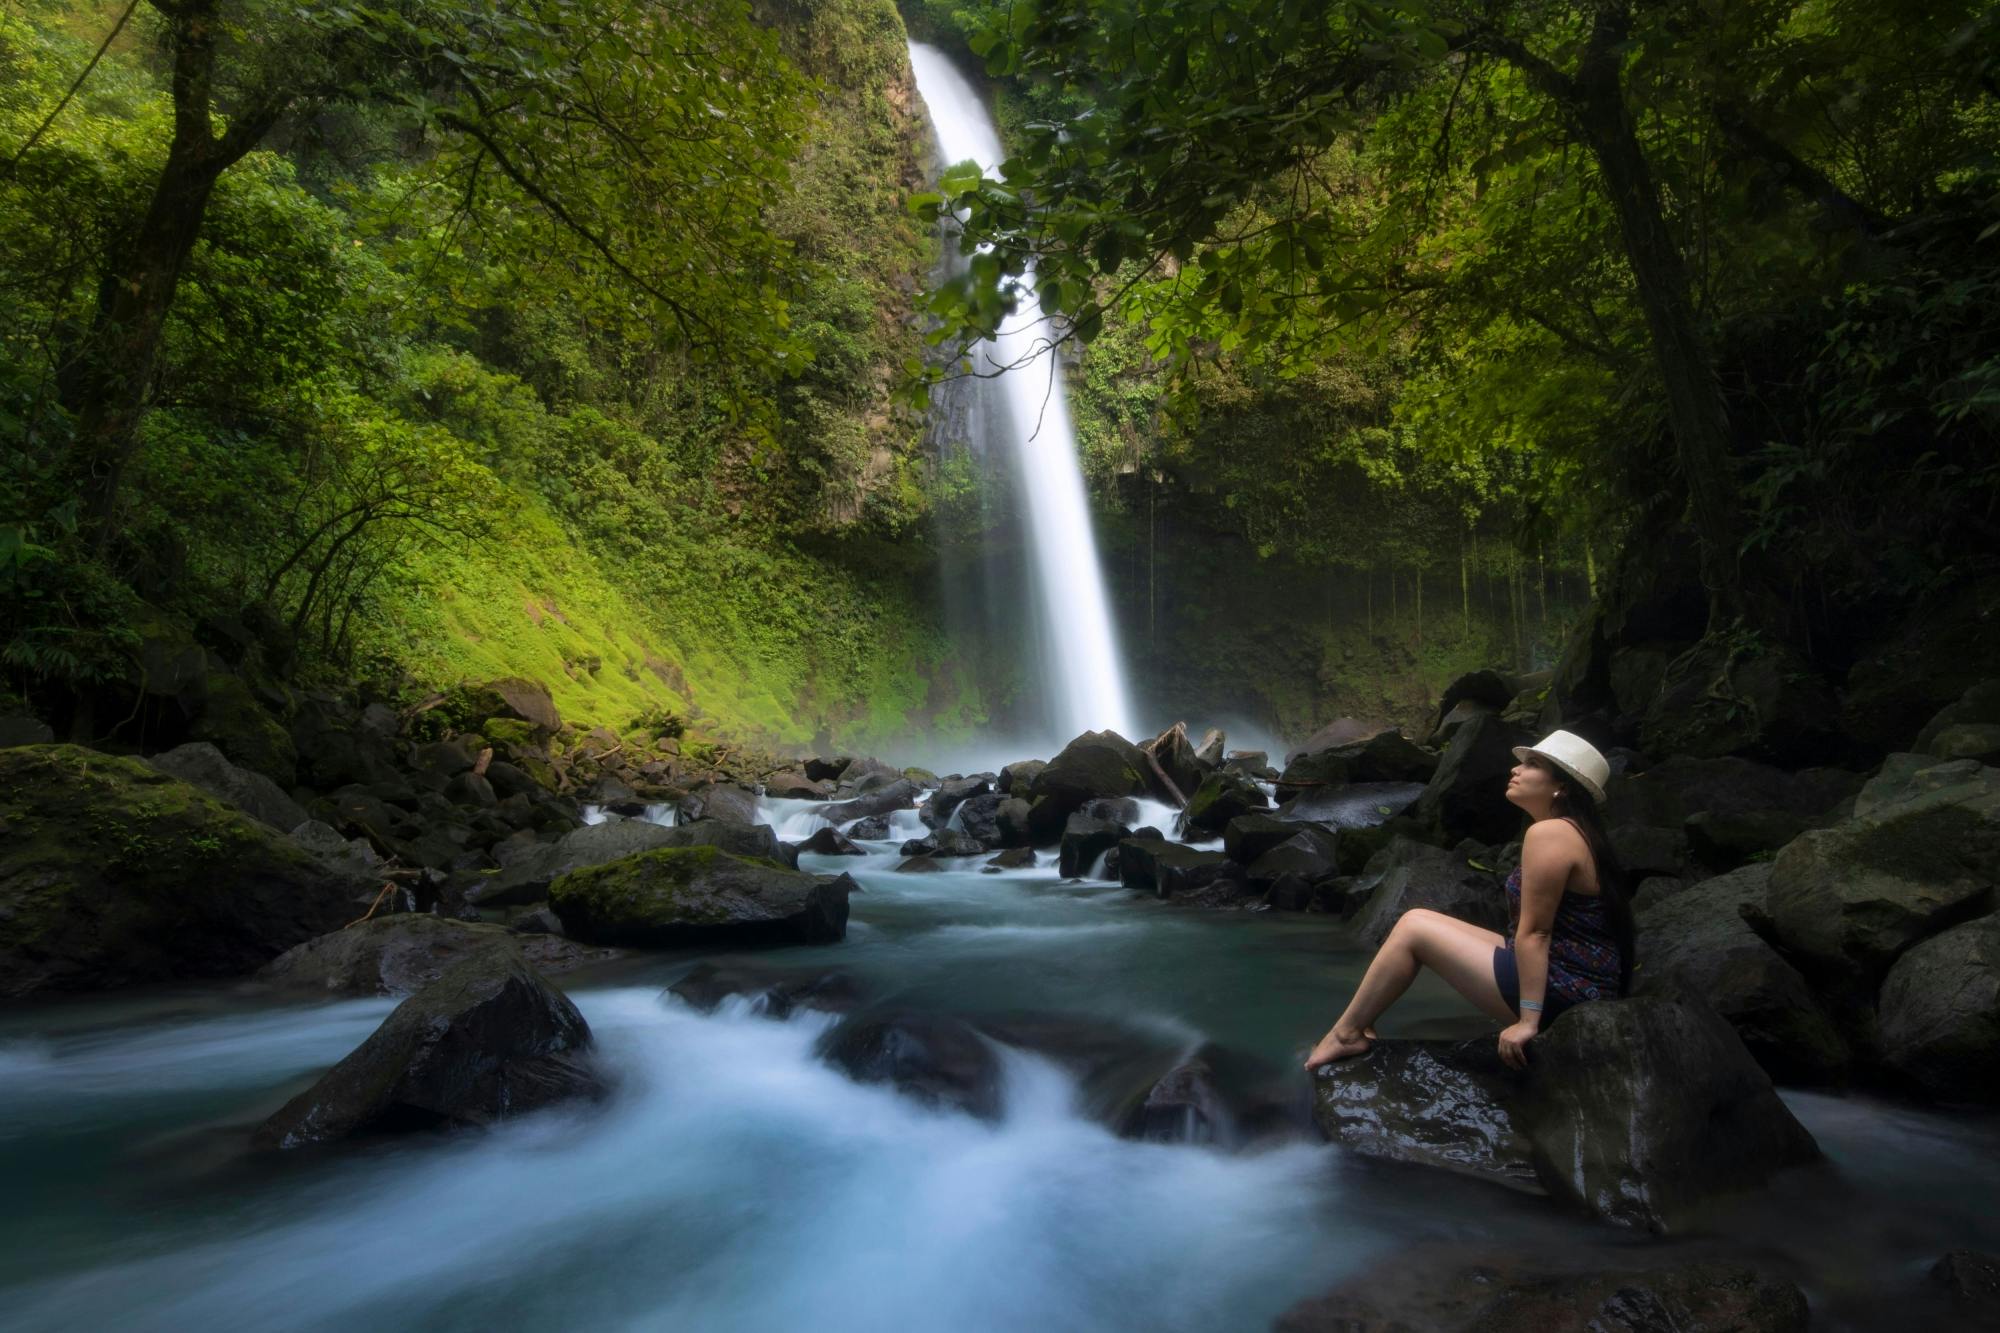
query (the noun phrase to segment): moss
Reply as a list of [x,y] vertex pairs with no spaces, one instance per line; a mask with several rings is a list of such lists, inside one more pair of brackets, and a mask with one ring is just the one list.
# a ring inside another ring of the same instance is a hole
[[677,925],[726,925],[733,919],[726,903],[704,893],[702,881],[731,866],[751,867],[793,877],[799,873],[768,859],[733,855],[711,845],[653,849],[598,866],[582,868],[561,876],[550,885],[549,903],[566,922],[600,929],[613,925],[645,924],[667,918]]
[[486,719],[481,725],[485,740],[497,747],[506,747],[512,752],[537,749],[535,728],[529,723],[515,719],[494,717]]

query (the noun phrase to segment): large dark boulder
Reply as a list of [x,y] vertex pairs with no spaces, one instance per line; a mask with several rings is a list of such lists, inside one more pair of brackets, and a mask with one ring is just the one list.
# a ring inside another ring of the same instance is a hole
[[1854,818],[1833,827],[1808,832],[1789,844],[1774,860],[1768,907],[1779,941],[1809,975],[1859,995],[1869,992],[1906,948],[1953,925],[1992,910],[2000,880],[2000,772],[1966,761],[1947,763],[1897,757],[1856,797]]
[[1422,748],[1395,730],[1385,730],[1363,740],[1299,755],[1288,762],[1279,781],[1284,787],[1338,786],[1360,782],[1399,782],[1428,783],[1441,761],[1435,752]]
[[1110,820],[1097,818],[1080,811],[1070,816],[1061,839],[1058,862],[1059,872],[1063,878],[1075,878],[1087,874],[1102,856],[1116,846],[1132,832],[1127,825]]
[[685,844],[687,834],[678,829],[638,820],[613,820],[576,829],[555,842],[536,845],[510,857],[495,876],[469,889],[466,896],[475,905],[492,907],[525,905],[544,899],[553,880],[573,870],[609,862],[644,850]]
[[710,784],[688,793],[678,805],[681,822],[717,821],[749,826],[758,824],[759,819],[758,802],[755,794],[733,784]]
[[1035,778],[1048,766],[1045,760],[1021,760],[1008,764],[1002,768],[995,783],[995,790],[1004,795],[1025,795]]
[[815,781],[796,771],[782,770],[768,775],[764,781],[764,795],[774,799],[785,799],[819,801],[827,799],[830,793],[830,784]]
[[923,857],[946,858],[984,855],[989,849],[977,839],[959,830],[939,828],[921,838],[907,840],[900,846],[900,853],[907,857]]
[[[1340,717],[1322,727],[1298,745],[1285,753],[1287,764],[1301,756],[1365,741],[1380,733],[1391,729],[1387,724],[1348,717]],[[1241,755],[1257,754],[1262,758],[1269,758],[1260,752],[1240,752]]]
[[1220,881],[1243,873],[1224,853],[1201,850],[1155,838],[1128,838],[1118,845],[1120,883],[1126,888],[1155,893],[1160,898],[1185,897],[1209,888]]
[[998,815],[1000,806],[1008,799],[995,791],[969,797],[958,806],[956,813],[963,831],[990,847],[1001,845],[1002,839]]
[[1754,930],[1751,922],[1764,920],[1770,867],[1760,863],[1711,879],[1654,902],[1639,914],[1637,990],[1645,994],[1683,994],[1703,999],[1735,1028],[1748,1050],[1773,1077],[1788,1084],[1840,1083],[1847,1074],[1851,1053],[1832,1016],[1807,980]]
[[847,875],[828,881],[766,859],[736,856],[712,846],[664,847],[565,874],[550,886],[549,901],[570,937],[586,943],[656,948],[832,942],[844,938],[853,881]]
[[590,1028],[572,1003],[516,955],[503,950],[471,956],[401,1004],[362,1045],[261,1125],[253,1138],[260,1148],[291,1149],[340,1141],[366,1134],[485,1124],[575,1098],[601,1095],[602,1085],[582,1057],[592,1044]]
[[367,785],[384,782],[400,782],[393,732],[385,735],[381,730],[363,724],[361,712],[345,701],[322,695],[304,695],[290,721],[298,779],[314,789],[329,790],[352,784]]
[[861,1000],[860,988],[842,972],[780,968],[752,962],[714,962],[705,960],[668,988],[667,993],[701,1012],[712,1012],[727,999],[740,997],[748,1001],[753,1011],[780,1020],[801,1009],[837,1014],[851,1011]]
[[1851,743],[1839,726],[1839,714],[1832,689],[1811,664],[1780,644],[1767,643],[1756,653],[1746,653],[1730,638],[1702,638],[1667,664],[1640,726],[1640,747],[1648,753],[1708,757],[1733,754],[1750,755],[1793,766],[1835,760],[1850,751]]
[[1967,1328],[1985,1330],[2000,1328],[2000,1256],[1964,1249],[1956,1249],[1943,1254],[1928,1272],[1929,1281],[1947,1294],[1955,1312],[1965,1320]]
[[1909,949],[1888,972],[1879,997],[1879,1039],[1887,1061],[1933,1096],[1949,1101],[2000,1102],[2000,916],[1991,915],[1947,930]]
[[816,813],[833,824],[844,824],[854,820],[886,815],[898,810],[915,808],[919,789],[913,781],[899,777],[865,794],[824,806]]
[[291,947],[359,916],[377,885],[325,861],[260,821],[141,761],[65,745],[34,745],[0,749],[0,994],[16,996],[248,973]]
[[1238,1117],[1208,1060],[1198,1055],[1179,1063],[1152,1086],[1119,1128],[1122,1137],[1162,1143],[1229,1144],[1236,1138]]
[[189,741],[212,744],[230,761],[266,777],[285,787],[296,781],[296,749],[291,735],[258,700],[249,685],[239,676],[219,671],[209,672],[202,706],[187,728]]
[[233,764],[216,746],[207,742],[190,742],[153,756],[147,762],[159,771],[193,785],[279,831],[288,833],[308,820],[307,812],[271,779],[260,772]]
[[1309,824],[1297,824],[1293,837],[1263,853],[1248,867],[1247,880],[1253,889],[1268,888],[1284,876],[1292,875],[1311,883],[1340,874],[1337,852],[1338,834]]
[[405,995],[421,989],[470,956],[497,951],[521,954],[539,973],[553,975],[614,956],[610,950],[584,948],[556,935],[538,932],[518,934],[501,925],[456,920],[424,913],[399,913],[363,921],[293,947],[259,971],[258,980],[289,989],[348,996]]
[[1129,741],[1113,731],[1087,732],[1076,738],[1027,783],[1030,801],[1048,800],[1059,814],[1054,824],[1057,836],[1067,815],[1094,798],[1146,795],[1149,791],[1147,758]]
[[967,778],[945,779],[919,807],[919,816],[927,827],[935,830],[944,828],[957,808],[969,799],[989,794],[992,790],[991,779],[985,774]]
[[2000,763],[2000,679],[1986,679],[1971,687],[1956,701],[1944,707],[1917,735],[1913,748],[1918,752],[1946,760],[1972,759],[1989,765]]
[[1432,910],[1502,933],[1508,926],[1506,894],[1490,873],[1475,869],[1460,854],[1399,836],[1368,861],[1355,892],[1366,895],[1355,922],[1356,935],[1370,946],[1380,946],[1403,913],[1419,907]]
[[1234,860],[1247,866],[1268,850],[1290,839],[1300,831],[1300,823],[1262,812],[1252,812],[1233,819],[1223,830],[1224,852]]
[[1270,802],[1262,788],[1249,778],[1228,769],[1223,769],[1208,774],[1190,797],[1183,813],[1183,824],[1189,837],[1220,837],[1231,821],[1252,811],[1270,808]]
[[[1393,1256],[1322,1296],[1296,1304],[1274,1323],[1274,1333],[1571,1333],[1667,1333],[1672,1330],[1742,1333],[1805,1333],[1810,1323],[1805,1295],[1793,1284],[1736,1264],[1709,1260],[1614,1268],[1589,1256],[1548,1252],[1499,1253],[1438,1247]],[[1634,1256],[1616,1256],[1629,1266]]]
[[[1142,748],[1158,766],[1159,774],[1147,773],[1150,785],[1161,799],[1176,804],[1190,796],[1199,784],[1207,771],[1217,765],[1202,763],[1189,739],[1184,723],[1178,723],[1161,733]],[[1161,774],[1172,784],[1172,791],[1162,789],[1158,779]]]
[[827,1061],[861,1083],[884,1083],[931,1105],[951,1107],[988,1121],[999,1119],[1002,1104],[1000,1063],[993,1044],[970,1024],[957,1018],[915,1011],[872,1011],[850,1016],[822,1037],[818,1049]]
[[1819,1151],[1725,1021],[1697,1002],[1676,998],[1640,997],[1583,1004],[1565,1013],[1530,1044],[1530,1070],[1521,1075],[1502,1067],[1490,1036],[1456,1043],[1380,1041],[1366,1054],[1321,1070],[1316,1077],[1316,1118],[1328,1137],[1364,1154],[1453,1169],[1519,1188],[1538,1188],[1601,1221],[1659,1231],[1675,1228],[1712,1199],[1760,1186],[1782,1168],[1815,1160]]
[[797,845],[796,852],[802,854],[852,856],[866,855],[865,851],[838,830],[830,826],[823,826]]
[[1448,840],[1470,837],[1486,843],[1502,843],[1518,835],[1523,823],[1523,813],[1505,798],[1508,777],[1516,762],[1513,747],[1531,742],[1528,736],[1495,716],[1481,716],[1456,730],[1435,771],[1410,812],[1416,819]]
[[495,718],[524,722],[543,738],[552,736],[562,729],[562,721],[547,688],[538,683],[515,677],[499,679],[468,689],[461,713],[465,724],[476,729],[483,723]]

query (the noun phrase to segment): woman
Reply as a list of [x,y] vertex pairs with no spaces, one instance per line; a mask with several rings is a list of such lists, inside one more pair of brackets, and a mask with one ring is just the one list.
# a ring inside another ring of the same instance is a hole
[[1559,729],[1534,747],[1517,747],[1506,794],[1531,820],[1523,841],[1521,864],[1506,881],[1513,924],[1512,939],[1432,910],[1412,909],[1401,917],[1372,962],[1348,1007],[1306,1060],[1308,1070],[1365,1052],[1374,1038],[1373,1022],[1408,989],[1421,967],[1429,967],[1488,1015],[1509,1024],[1499,1035],[1499,1054],[1511,1068],[1526,1068],[1526,1046],[1544,1025],[1575,1004],[1625,994],[1632,969],[1634,928],[1621,872],[1596,814],[1610,766],[1590,743]]

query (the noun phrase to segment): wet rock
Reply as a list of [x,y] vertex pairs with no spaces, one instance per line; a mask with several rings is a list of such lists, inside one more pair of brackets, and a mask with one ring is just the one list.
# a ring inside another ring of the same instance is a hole
[[[1195,748],[1189,741],[1184,723],[1178,723],[1161,733],[1142,748],[1158,766],[1159,776],[1147,769],[1144,773],[1157,798],[1176,805],[1191,795],[1209,768],[1198,759]],[[1159,775],[1163,775],[1172,786],[1171,792],[1160,785]]]
[[1182,897],[1204,889],[1231,872],[1233,864],[1224,853],[1200,850],[1162,840],[1132,838],[1119,844],[1120,883],[1126,888],[1152,892],[1162,898]]
[[488,808],[496,806],[498,802],[497,793],[485,776],[472,772],[466,772],[453,777],[444,790],[445,797],[455,804],[477,808]]
[[1415,744],[1396,730],[1385,730],[1368,738],[1297,755],[1287,765],[1279,781],[1286,787],[1337,786],[1360,782],[1399,782],[1428,783],[1440,764],[1439,755]]
[[919,815],[926,826],[934,830],[944,828],[957,808],[970,798],[987,795],[992,792],[991,779],[984,774],[972,777],[944,780],[919,808]]
[[[1276,910],[1289,911],[1310,910],[1315,898],[1314,882],[1299,873],[1287,872],[1269,880],[1265,892],[1265,905]],[[1258,882],[1252,881],[1249,887],[1256,888]]]
[[1078,813],[1070,816],[1061,840],[1058,859],[1059,874],[1064,878],[1075,878],[1088,874],[1100,858],[1113,849],[1131,832],[1125,824]]
[[[915,808],[919,788],[907,778],[899,777],[868,793],[827,805],[817,812],[830,823],[843,824],[853,820],[884,816],[898,810]],[[871,836],[850,831],[854,837]]]
[[984,855],[989,849],[977,839],[957,830],[939,829],[922,838],[906,840],[900,848],[901,854],[907,857],[951,858]]
[[1219,767],[1224,762],[1226,740],[1224,731],[1210,727],[1205,733],[1200,743],[1196,746],[1195,755],[1196,761],[1205,768]]
[[1733,1333],[1805,1333],[1810,1321],[1806,1297],[1795,1285],[1735,1264],[1705,1261],[1636,1268],[1595,1267],[1578,1272],[1584,1257],[1466,1251],[1440,1247],[1396,1256],[1326,1294],[1294,1306],[1272,1325],[1276,1333],[1619,1333],[1664,1333],[1668,1330],[1729,1330]]
[[1316,1073],[1314,1119],[1327,1139],[1368,1157],[1454,1171],[1534,1193],[1544,1192],[1535,1168],[1533,1146],[1517,1112],[1520,1083],[1498,1058],[1495,1039],[1484,1036],[1457,1042],[1381,1040],[1364,1054]]
[[710,820],[755,826],[759,821],[756,795],[739,787],[725,784],[715,784],[696,789],[683,798],[678,806],[682,823]]
[[1055,824],[1057,834],[1069,814],[1095,798],[1147,795],[1149,765],[1136,746],[1113,731],[1093,731],[1077,737],[1030,780],[1028,794],[1033,800],[1048,800],[1061,813]]
[[1216,1081],[1215,1073],[1207,1061],[1197,1056],[1178,1065],[1155,1084],[1119,1130],[1122,1137],[1154,1142],[1207,1144],[1228,1143],[1236,1138],[1235,1117]]
[[945,863],[934,857],[922,854],[911,856],[897,864],[894,868],[895,873],[910,874],[932,874],[941,873],[948,869]]
[[1007,795],[1025,795],[1038,775],[1048,766],[1047,761],[1035,760],[1023,760],[1009,764],[1002,768],[995,784],[996,792]]
[[151,757],[146,762],[159,771],[195,786],[280,832],[289,832],[308,820],[305,810],[265,774],[235,765],[215,746],[207,742],[190,742]]
[[655,848],[684,845],[687,835],[679,830],[637,820],[619,820],[579,828],[551,844],[539,844],[514,855],[494,877],[467,890],[467,899],[477,905],[490,907],[527,905],[544,899],[552,882],[570,871],[614,861],[634,853]]
[[1000,846],[1029,846],[1035,844],[1034,806],[1019,797],[1008,797],[995,810],[995,822]]
[[1032,848],[1024,847],[1005,849],[986,862],[983,868],[995,872],[1006,870],[1033,868],[1037,863],[1037,854]]
[[1341,717],[1322,727],[1301,743],[1287,752],[1285,756],[1287,764],[1302,756],[1364,741],[1390,728],[1389,724],[1346,717]]
[[1826,1084],[1843,1082],[1851,1060],[1847,1043],[1811,985],[1752,928],[1751,921],[1764,919],[1770,866],[1752,865],[1649,903],[1639,915],[1637,990],[1644,994],[1684,994],[1702,999],[1731,1024],[1757,1062],[1775,1078],[1793,1084]]
[[831,826],[826,826],[817,830],[797,846],[797,852],[821,855],[857,856],[865,855],[864,850],[856,845],[850,838]]
[[1137,824],[1141,814],[1141,806],[1135,798],[1101,798],[1084,803],[1077,812],[1093,819],[1129,825]]
[[1776,1171],[1818,1159],[1818,1146],[1783,1103],[1730,1026],[1706,1006],[1684,998],[1641,997],[1579,1005],[1550,1026],[1532,1044],[1527,1118],[1544,1187],[1604,1221],[1659,1231],[1672,1229],[1710,1199],[1762,1186]]
[[768,776],[764,784],[765,795],[774,799],[825,800],[830,794],[827,784],[821,781],[816,781],[801,773],[790,771],[782,771]]
[[964,832],[991,847],[1001,844],[1001,836],[998,818],[999,807],[1007,799],[995,791],[981,795],[970,797],[958,805],[957,814],[960,825]]
[[1962,763],[1921,766],[1891,764],[1856,797],[1855,817],[1832,828],[1810,831],[1792,842],[1774,859],[1768,905],[1779,941],[1815,979],[1827,979],[1859,993],[1870,989],[1903,951],[1924,938],[1991,910],[2000,876],[2000,771]]
[[325,861],[262,822],[139,760],[110,756],[76,746],[44,745],[0,749],[0,960],[0,994],[15,996],[248,973],[294,945],[335,928],[357,915],[377,886]]
[[1224,761],[1222,767],[1249,777],[1268,780],[1278,776],[1270,765],[1268,753],[1260,750],[1233,751]]
[[886,841],[890,835],[889,821],[884,816],[869,816],[857,820],[847,829],[848,837],[858,841]]
[[290,724],[290,734],[296,751],[298,779],[317,790],[335,789],[351,784],[365,785],[382,781],[403,781],[398,773],[392,733],[388,735],[363,725],[358,712],[337,699],[316,695],[303,696]]
[[829,758],[811,757],[804,760],[801,766],[806,778],[813,782],[833,782],[838,780],[852,761],[851,755]]
[[570,937],[585,943],[653,948],[834,942],[844,938],[853,881],[849,875],[827,880],[760,858],[737,856],[713,846],[664,847],[565,874],[550,886],[549,901]]
[[1948,1251],[1933,1265],[1928,1274],[1930,1281],[1948,1293],[1956,1310],[1968,1319],[1971,1327],[1983,1329],[2000,1328],[2000,1257],[1965,1249]]
[[1412,808],[1414,818],[1452,840],[1469,836],[1488,843],[1504,842],[1518,834],[1524,820],[1521,811],[1506,800],[1507,778],[1516,762],[1511,749],[1531,739],[1494,715],[1470,721],[1453,735],[1424,791]]
[[1268,887],[1284,876],[1294,875],[1308,883],[1337,875],[1340,869],[1336,853],[1337,834],[1312,825],[1294,825],[1295,836],[1263,853],[1248,869],[1247,880],[1253,889]]
[[365,839],[347,839],[326,823],[308,819],[292,829],[289,834],[294,843],[326,863],[336,872],[361,883],[373,882],[381,860]]
[[1955,1101],[2000,1102],[2000,916],[1988,916],[1945,931],[1913,947],[1896,962],[1885,979],[1879,998],[1880,1045],[1889,1063],[1935,1097]]
[[1658,1231],[1674,1228],[1713,1198],[1762,1186],[1774,1171],[1816,1159],[1819,1151],[1726,1023],[1709,1009],[1680,998],[1642,997],[1580,1005],[1549,1025],[1530,1046],[1530,1067],[1524,1076],[1504,1069],[1490,1036],[1458,1043],[1378,1041],[1370,1052],[1317,1074],[1315,1116],[1328,1136],[1362,1153],[1470,1173],[1518,1188],[1538,1188],[1603,1222]]
[[[867,794],[908,779],[901,771],[874,757],[860,757],[850,761],[842,770],[837,782],[837,794],[850,797]],[[912,789],[918,785],[912,780]]]
[[537,935],[563,937],[563,931],[560,919],[549,907],[541,906],[512,921],[507,928],[513,935]]
[[260,981],[288,989],[349,996],[406,995],[421,989],[470,956],[495,951],[524,954],[542,974],[552,975],[611,956],[609,951],[584,949],[554,935],[531,941],[519,941],[508,928],[491,924],[460,921],[427,914],[401,913],[367,920],[303,943],[276,958],[256,975]]
[[818,1049],[823,1058],[855,1080],[866,1083],[886,1083],[927,1104],[955,1109],[985,1120],[998,1120],[1001,1109],[1001,1068],[992,1044],[969,1024],[956,1018],[913,1011],[859,1013],[843,1021],[822,1038]]
[[293,1149],[371,1134],[485,1124],[572,1099],[602,1095],[602,1084],[582,1058],[593,1043],[589,1027],[574,1005],[514,953],[498,949],[468,958],[404,1001],[362,1045],[258,1128],[253,1142],[266,1149]]
[[1270,802],[1264,791],[1251,780],[1238,773],[1226,769],[1208,774],[1190,797],[1183,813],[1183,823],[1190,837],[1220,837],[1231,821],[1250,812],[1269,808]]
[[1272,848],[1291,839],[1301,830],[1298,823],[1269,814],[1258,812],[1239,816],[1228,823],[1223,832],[1224,851],[1232,859],[1247,866]]
[[847,1014],[861,1002],[861,990],[847,975],[836,971],[806,970],[770,967],[748,962],[702,962],[666,991],[702,1013],[712,1012],[726,999],[745,996],[756,1011],[775,1019],[783,1019],[800,1010]]
[[1477,870],[1456,853],[1398,836],[1366,864],[1358,889],[1368,895],[1356,918],[1356,935],[1369,945],[1379,947],[1404,912],[1418,907],[1432,910],[1503,933],[1508,923],[1505,893],[1488,873]]
[[258,701],[249,685],[239,676],[220,671],[209,672],[200,711],[190,723],[187,734],[190,741],[212,743],[233,763],[269,778],[281,786],[290,786],[297,778],[296,750],[291,735]]
[[461,773],[470,771],[475,766],[477,755],[461,740],[455,738],[425,743],[417,746],[411,751],[410,767],[414,772],[434,780],[434,789],[441,789],[445,782]]

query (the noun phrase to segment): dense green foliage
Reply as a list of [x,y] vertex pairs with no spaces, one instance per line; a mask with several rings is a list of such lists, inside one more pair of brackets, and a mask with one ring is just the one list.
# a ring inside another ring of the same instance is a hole
[[261,89],[290,89],[262,136],[216,177],[170,300],[111,507],[93,514],[109,469],[103,425],[71,391],[103,340],[104,287],[144,225],[187,105],[167,76],[190,44],[169,7],[139,8],[93,67],[92,54],[119,14],[46,8],[2,20],[0,265],[11,299],[0,318],[0,431],[19,462],[0,477],[0,649],[16,683],[60,714],[66,694],[130,673],[148,603],[188,620],[248,625],[274,678],[385,671],[430,683],[514,673],[546,679],[569,714],[620,723],[651,705],[680,709],[728,730],[799,741],[819,725],[882,734],[959,691],[931,680],[943,650],[907,564],[878,553],[922,514],[916,418],[891,402],[896,370],[911,350],[906,295],[928,261],[930,240],[900,206],[919,162],[899,19],[887,3],[800,0],[754,17],[730,4],[591,8],[606,24],[571,30],[556,9],[231,7],[212,94],[237,127]]
[[[1757,585],[1823,594],[1797,616],[1837,615],[1959,576],[1994,549],[1994,379],[2000,322],[1977,296],[1994,282],[2000,116],[1994,93],[1996,22],[1984,6],[1624,6],[1299,5],[1279,0],[1143,0],[1119,6],[1038,0],[1005,6],[949,8],[997,75],[1088,106],[1027,123],[1001,183],[956,171],[927,209],[970,209],[966,243],[993,247],[932,308],[959,337],[992,326],[1032,259],[1045,309],[1062,312],[1100,409],[1095,448],[1216,493],[1257,547],[1346,560],[1339,469],[1361,470],[1419,509],[1505,514],[1517,545],[1572,550],[1685,513],[1705,545],[1711,590],[1725,594],[1745,556]],[[1444,562],[1464,536],[1432,518],[1400,543],[1414,561]],[[1178,410],[1131,429],[1147,375],[1177,388]]]

